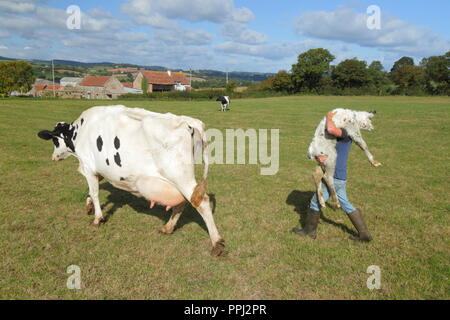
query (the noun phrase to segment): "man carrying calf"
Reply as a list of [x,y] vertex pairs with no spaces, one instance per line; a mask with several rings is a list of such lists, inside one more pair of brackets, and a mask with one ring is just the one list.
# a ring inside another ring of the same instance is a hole
[[[348,216],[358,233],[358,237],[352,237],[353,240],[368,242],[372,240],[361,211],[353,206],[348,199],[346,191],[347,171],[347,162],[352,140],[345,129],[337,128],[333,120],[335,112],[329,112],[326,117],[326,129],[327,133],[337,138],[336,149],[337,153],[336,164],[333,178],[334,182],[334,186],[340,206]],[[314,240],[316,237],[316,230],[319,222],[321,211],[321,206],[318,193],[316,192],[310,202],[305,225],[303,229],[293,228],[293,232],[299,235],[312,237]],[[330,190],[326,185],[322,184],[323,198],[325,202],[330,196]],[[319,164],[323,164],[329,156],[325,154],[320,156],[316,156],[316,160]],[[382,164],[373,160],[372,165],[377,167]]]

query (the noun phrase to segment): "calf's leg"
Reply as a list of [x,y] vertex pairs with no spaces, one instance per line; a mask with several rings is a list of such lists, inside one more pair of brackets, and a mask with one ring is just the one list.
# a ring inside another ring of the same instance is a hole
[[318,200],[321,207],[326,207],[326,205],[323,196],[322,183],[322,179],[324,175],[324,173],[322,167],[319,165],[317,165],[314,172],[313,177],[316,187],[316,191]]
[[324,179],[328,187],[330,195],[331,200],[331,204],[333,208],[340,208],[340,203],[335,189],[334,182],[334,174],[335,168],[330,166],[325,166],[325,170]]

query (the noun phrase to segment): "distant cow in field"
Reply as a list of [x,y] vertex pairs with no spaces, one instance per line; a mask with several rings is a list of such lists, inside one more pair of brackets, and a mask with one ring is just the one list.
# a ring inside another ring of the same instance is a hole
[[230,110],[228,107],[230,104],[230,100],[229,96],[219,96],[216,100],[216,101],[220,101],[221,105],[221,111],[224,112]]
[[[156,203],[166,207],[166,210],[172,209],[172,213],[167,223],[161,229],[162,233],[171,234],[187,202],[197,209],[205,222],[213,245],[211,255],[218,256],[224,252],[224,241],[219,234],[213,219],[209,198],[206,192],[206,180],[208,169],[208,161],[204,125],[200,120],[184,116],[177,116],[169,113],[161,114],[137,108],[128,108],[122,105],[93,107],[85,111],[72,123],[59,122],[52,131],[44,130],[37,133],[40,138],[53,141],[54,149],[52,161],[62,160],[72,155],[79,159],[79,172],[86,177],[89,188],[89,196],[87,200],[87,210],[96,212],[93,224],[98,226],[103,218],[99,200],[99,180],[104,178],[117,188],[128,191],[137,196],[143,197],[150,201],[150,208]],[[204,158],[204,170],[202,180],[197,185],[194,169],[194,155],[197,151]]]
[[[326,118],[324,117],[317,127],[312,141],[308,150],[308,158],[312,160],[322,156],[328,156],[324,162],[317,165],[314,175],[314,179],[316,186],[318,200],[321,206],[325,208],[325,203],[322,192],[322,177],[325,181],[330,191],[331,202],[334,207],[339,208],[340,204],[334,186],[334,181],[333,177],[335,171],[337,155],[336,148],[337,138],[326,131]],[[365,153],[369,161],[374,166],[382,165],[379,162],[375,161],[373,156],[370,152],[366,143],[363,139],[360,131],[361,129],[370,131],[374,129],[371,120],[376,113],[376,111],[367,112],[363,111],[356,111],[338,108],[333,110],[334,114],[333,121],[336,127],[345,129],[348,135]]]

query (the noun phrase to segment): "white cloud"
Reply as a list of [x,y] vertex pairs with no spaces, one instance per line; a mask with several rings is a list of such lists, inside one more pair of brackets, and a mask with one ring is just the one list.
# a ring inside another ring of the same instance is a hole
[[164,43],[172,45],[174,44],[181,45],[206,45],[211,43],[214,37],[209,33],[203,30],[196,30],[180,29],[178,30],[158,30],[153,33],[154,39],[162,41]]
[[240,43],[230,42],[226,42],[218,44],[214,48],[216,51],[228,54],[235,55],[243,55],[257,57],[261,57],[267,59],[273,60],[282,59],[288,57],[293,57],[299,53],[310,48],[314,47],[315,43],[316,42],[309,40],[299,42],[295,43],[286,42],[275,44],[270,44],[252,45]]
[[129,0],[123,4],[121,9],[124,13],[132,15],[137,23],[146,24],[152,25],[154,19],[158,20],[162,17],[170,19],[179,19],[191,22],[208,21],[216,23],[222,23],[231,20],[241,22],[249,22],[254,18],[254,14],[247,8],[235,8],[233,0],[173,0],[169,1],[165,0]]
[[3,0],[1,1],[0,2],[0,12],[17,13],[22,14],[26,13],[30,13],[34,11],[36,7],[33,2],[35,1],[19,1]]
[[259,32],[252,30],[248,29],[244,24],[235,22],[228,22],[223,24],[221,31],[224,36],[226,40],[234,41],[239,43],[250,44],[259,44],[267,42],[267,37],[263,34]]
[[336,11],[319,11],[305,12],[298,17],[295,24],[295,28],[298,34],[311,37],[330,40],[337,40],[369,47],[378,48],[382,50],[418,56],[425,56],[437,54],[441,54],[450,47],[450,41],[441,37],[428,28],[417,26],[413,24],[385,14],[381,11],[381,30],[372,30],[368,29],[366,23],[367,19],[367,15],[362,13],[358,13],[352,9],[343,7],[339,7]]

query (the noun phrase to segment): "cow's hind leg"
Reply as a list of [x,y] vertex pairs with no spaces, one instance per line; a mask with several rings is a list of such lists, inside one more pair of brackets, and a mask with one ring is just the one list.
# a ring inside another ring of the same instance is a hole
[[171,234],[173,231],[176,224],[184,209],[187,203],[183,203],[179,205],[172,208],[172,212],[171,217],[170,217],[168,222],[160,229],[160,232],[164,234]]
[[207,227],[209,233],[213,248],[210,254],[214,256],[219,256],[223,254],[224,250],[224,241],[219,234],[213,218],[211,206],[209,197],[206,193],[206,181],[202,179],[191,191],[187,193],[183,192],[194,208],[199,212],[203,219]]
[[93,215],[95,210],[94,206],[93,201],[90,195],[88,195],[86,199],[86,213],[89,215]]
[[316,186],[317,198],[321,207],[326,207],[326,205],[323,196],[322,183],[322,179],[324,175],[324,173],[322,167],[319,165],[317,165],[315,169],[315,171],[313,175],[313,178]]
[[99,177],[93,174],[84,173],[85,176],[88,183],[89,189],[89,195],[93,203],[94,208],[95,216],[93,223],[95,226],[99,226],[100,223],[103,219],[103,217],[99,201]]

